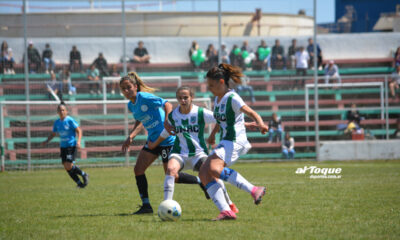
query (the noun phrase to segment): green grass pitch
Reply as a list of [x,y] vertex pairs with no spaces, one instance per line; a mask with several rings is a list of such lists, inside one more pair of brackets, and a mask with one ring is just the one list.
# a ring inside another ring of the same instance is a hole
[[[0,173],[0,239],[183,239],[187,240],[200,239],[373,239],[400,239],[400,161],[324,162],[238,163],[233,167],[254,184],[268,186],[267,194],[259,206],[255,206],[249,194],[227,184],[229,194],[240,210],[237,221],[214,222],[209,220],[218,215],[218,211],[211,201],[206,199],[198,186],[176,184],[174,199],[179,202],[182,208],[182,216],[178,222],[162,222],[156,214],[145,216],[130,215],[140,204],[132,168],[83,168],[91,177],[89,186],[85,189],[77,189],[65,171],[60,169],[25,172],[19,171]],[[161,166],[153,166],[148,169],[149,192],[151,202],[156,210],[163,197],[163,174]],[[296,169],[309,166],[342,168],[341,179],[310,179],[309,174],[301,175],[295,174]]]

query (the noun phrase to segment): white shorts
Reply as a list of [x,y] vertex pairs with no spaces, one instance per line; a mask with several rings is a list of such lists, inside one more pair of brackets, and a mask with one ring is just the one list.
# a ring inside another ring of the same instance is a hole
[[197,163],[200,159],[205,158],[205,160],[208,156],[206,153],[202,152],[200,152],[194,156],[190,157],[179,154],[174,153],[170,154],[169,159],[173,158],[177,160],[181,165],[183,167],[179,170],[195,170],[193,169]]
[[243,145],[239,144],[238,143],[226,140],[222,140],[218,145],[211,153],[210,155],[216,154],[217,156],[225,162],[227,166],[231,166],[240,156],[246,154],[251,148],[251,144],[248,142]]

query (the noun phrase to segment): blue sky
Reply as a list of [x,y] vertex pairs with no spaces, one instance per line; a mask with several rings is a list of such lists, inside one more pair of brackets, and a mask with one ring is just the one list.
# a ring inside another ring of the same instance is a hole
[[[313,12],[313,0],[222,0],[222,11],[229,11],[252,12],[257,8],[261,8],[263,12],[270,13],[282,13],[297,14],[300,9],[305,10],[308,16],[312,16]],[[162,11],[217,11],[217,0],[165,0],[161,1],[157,0],[142,0],[140,1],[126,0],[126,5],[128,9],[136,9],[144,11],[156,11],[160,10],[160,2],[163,2],[162,7]],[[51,11],[58,11],[65,9],[89,8],[90,4],[88,0],[56,1],[58,0],[32,0],[27,3],[31,7],[30,12]],[[317,23],[328,23],[334,21],[335,11],[335,0],[317,0]],[[20,6],[23,4],[21,0],[8,1],[4,0],[0,0],[0,13],[16,12],[20,11]],[[100,0],[94,0],[94,8],[115,8],[120,6],[120,1]]]

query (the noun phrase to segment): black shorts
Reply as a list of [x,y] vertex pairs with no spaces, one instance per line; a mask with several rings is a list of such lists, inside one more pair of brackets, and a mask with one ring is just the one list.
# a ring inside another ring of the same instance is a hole
[[60,156],[62,160],[62,163],[67,162],[71,162],[72,164],[75,160],[76,152],[76,147],[74,146],[72,147],[60,148]]
[[168,162],[168,158],[169,154],[172,149],[173,146],[158,146],[154,149],[152,150],[146,147],[147,143],[142,149],[143,150],[151,153],[158,156],[161,156],[163,164]]

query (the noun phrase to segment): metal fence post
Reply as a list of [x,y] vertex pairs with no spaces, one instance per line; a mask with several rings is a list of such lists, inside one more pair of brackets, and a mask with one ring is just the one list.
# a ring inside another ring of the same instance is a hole
[[388,141],[389,137],[389,108],[388,91],[388,76],[386,75],[384,79],[385,79],[385,83],[384,81],[385,87],[385,117],[386,133],[386,138]]
[[0,103],[0,119],[1,141],[1,172],[4,172],[5,170],[5,144],[4,123],[3,108],[3,104]]

